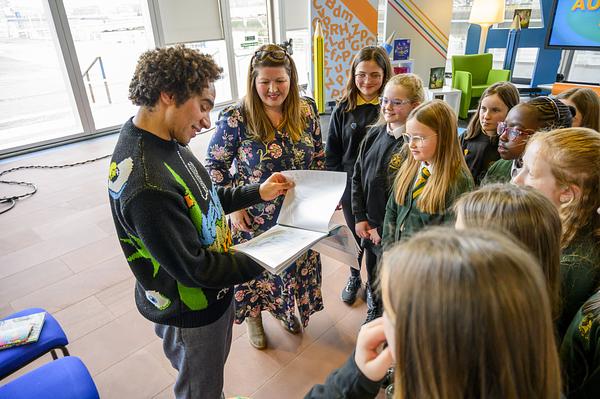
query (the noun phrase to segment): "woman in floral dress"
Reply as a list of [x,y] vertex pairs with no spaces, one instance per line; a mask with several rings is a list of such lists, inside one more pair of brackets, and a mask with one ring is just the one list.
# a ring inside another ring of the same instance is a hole
[[[314,101],[299,96],[296,67],[287,52],[277,45],[263,45],[253,56],[248,70],[247,94],[242,102],[222,110],[208,149],[206,164],[214,183],[225,186],[232,185],[237,186],[265,181],[273,172],[298,169],[324,169],[324,157],[319,119]],[[311,314],[323,309],[321,289],[321,264],[319,254],[310,250],[279,276],[265,271],[255,279],[235,287],[236,323],[246,321],[250,343],[258,349],[266,348],[266,339],[262,324],[261,311],[270,311],[290,333],[299,333],[307,324]],[[282,196],[273,201],[261,203],[248,209],[235,212],[230,215],[234,243],[240,243],[246,241],[264,232],[275,225],[283,200]],[[300,322],[295,315],[296,304],[299,310]]]

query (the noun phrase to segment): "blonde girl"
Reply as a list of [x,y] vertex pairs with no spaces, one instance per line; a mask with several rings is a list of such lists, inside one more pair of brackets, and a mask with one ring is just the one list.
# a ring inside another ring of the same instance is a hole
[[470,228],[488,228],[498,230],[511,236],[526,247],[539,263],[544,272],[554,320],[558,317],[560,308],[560,254],[561,222],[557,209],[543,194],[531,188],[518,186],[511,184],[490,184],[460,197],[454,206],[456,217],[455,227],[459,229]]
[[[360,144],[365,136],[369,125],[375,123],[379,114],[379,99],[387,82],[391,75],[391,67],[388,55],[383,48],[375,46],[368,46],[363,48],[356,54],[351,63],[349,76],[343,93],[332,113],[329,126],[325,152],[327,170],[347,172],[347,185],[341,201],[342,208],[346,222],[353,233],[355,229],[351,203],[351,182]],[[344,302],[350,305],[355,301],[358,291],[362,284],[359,270],[351,268],[351,275],[341,295]],[[360,243],[360,238],[355,235],[355,239]],[[361,264],[362,256],[358,260]]]
[[473,188],[473,181],[461,151],[457,131],[457,118],[450,106],[441,100],[435,100],[419,106],[410,113],[406,124],[405,145],[410,154],[402,165],[395,179],[393,192],[387,202],[383,233],[383,242],[384,248],[419,231],[425,226],[442,224],[448,217],[450,208],[457,197]]
[[573,317],[581,306],[593,293],[600,281],[600,215],[597,211],[600,206],[600,133],[594,130],[585,128],[567,128],[536,133],[527,145],[523,158],[523,168],[515,179],[515,183],[535,188],[545,195],[557,207],[562,223],[561,246],[561,289],[563,300],[563,308],[558,323],[559,337],[563,336]]
[[381,252],[381,240],[386,205],[394,177],[406,156],[406,151],[402,151],[404,140],[405,126],[409,113],[424,101],[423,82],[416,74],[401,74],[392,77],[386,85],[380,100],[380,116],[378,121],[370,130],[360,146],[359,153],[355,166],[352,184],[352,211],[354,215],[356,234],[360,237],[366,264],[368,280],[366,287],[367,295],[367,322],[381,315],[382,310],[381,301],[371,288],[376,278],[376,268]]

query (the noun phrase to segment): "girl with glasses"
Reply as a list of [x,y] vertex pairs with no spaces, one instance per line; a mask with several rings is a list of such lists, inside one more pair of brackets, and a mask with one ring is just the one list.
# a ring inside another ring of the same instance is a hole
[[527,102],[518,104],[509,111],[505,121],[498,124],[497,133],[499,137],[498,152],[501,158],[492,165],[483,179],[482,184],[497,182],[503,183],[509,181],[516,176],[522,165],[522,155],[529,138],[539,130],[549,130],[555,128],[570,127],[572,122],[572,115],[576,112],[560,101],[546,96],[534,97]]
[[367,322],[381,316],[382,310],[381,300],[371,287],[377,279],[376,269],[381,253],[381,240],[386,205],[394,177],[407,154],[401,151],[404,141],[402,135],[405,131],[406,120],[410,112],[424,101],[423,83],[416,74],[400,74],[392,77],[385,86],[380,102],[380,116],[378,121],[368,132],[360,147],[352,182],[352,213],[354,214],[356,234],[362,239],[361,244],[364,253],[368,279],[366,286],[367,296]]
[[[469,229],[458,231],[446,228],[436,228],[418,234],[384,254],[381,273],[382,281],[381,288],[385,311],[383,317],[363,326],[358,334],[355,352],[341,368],[331,374],[323,385],[315,385],[304,398],[376,398],[379,392],[380,383],[390,366],[394,365],[394,385],[386,388],[386,399],[426,398],[463,399],[496,399],[500,398],[557,399],[561,398],[561,376],[545,279],[537,262],[526,250],[503,234],[487,230]],[[379,350],[385,342],[387,348]]]
[[600,216],[597,211],[600,206],[600,134],[594,130],[583,128],[570,128],[536,133],[527,146],[523,159],[523,168],[514,180],[516,184],[533,187],[545,195],[558,209],[562,223],[561,248],[561,266],[563,309],[558,322],[559,337],[563,336],[573,317],[579,308],[592,294],[600,282]]
[[393,191],[387,203],[383,231],[383,245],[385,250],[395,242],[405,239],[427,226],[441,224],[448,218],[455,199],[463,193],[473,189],[473,180],[461,152],[457,129],[457,117],[448,104],[440,100],[433,100],[418,107],[409,114],[406,124],[405,149],[410,153],[400,168],[395,178]]
[[[251,60],[248,71],[247,94],[240,103],[229,107],[222,111],[216,124],[216,130],[210,142],[207,155],[206,166],[214,182],[221,186],[240,186],[264,181],[275,172],[296,169],[324,169],[324,159],[319,118],[314,101],[299,95],[297,72],[292,58],[278,45],[269,44],[260,47]],[[291,333],[300,333],[312,314],[323,309],[321,289],[321,261],[318,253],[309,250],[281,275],[273,275],[266,271],[250,282],[236,286],[234,295],[236,308],[235,322],[241,324],[245,319],[251,345],[259,349],[265,348],[267,343],[261,316],[262,311],[269,311]],[[274,200],[232,213],[230,219],[235,244],[249,240],[275,226],[284,197],[279,197]],[[295,315],[296,306],[299,312],[300,322]],[[234,172],[229,172],[233,164]]]
[[519,94],[517,89],[511,82],[497,82],[486,89],[480,99],[476,114],[472,117],[467,129],[461,138],[461,145],[465,159],[477,186],[479,184],[492,163],[498,160],[500,156],[497,150],[498,146],[498,137],[496,133],[498,123],[504,121],[510,109],[519,103]]
[[[342,95],[332,113],[329,126],[326,147],[326,165],[328,170],[347,172],[347,186],[341,200],[341,204],[346,222],[351,231],[355,231],[355,222],[351,204],[351,182],[355,164],[358,154],[359,146],[366,134],[368,126],[376,122],[379,114],[379,99],[384,87],[391,75],[391,67],[388,55],[383,48],[375,46],[367,46],[359,51],[352,60],[349,77]],[[343,301],[350,305],[356,300],[357,294],[362,284],[359,270],[351,268],[351,275],[341,295]],[[356,241],[360,244],[360,238],[355,234]],[[362,258],[362,254],[357,261],[360,266]]]

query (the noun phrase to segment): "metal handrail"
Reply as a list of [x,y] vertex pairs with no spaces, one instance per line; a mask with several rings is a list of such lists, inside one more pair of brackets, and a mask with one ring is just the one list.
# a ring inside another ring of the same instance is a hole
[[102,58],[99,56],[97,56],[88,67],[82,74],[82,78],[86,78],[88,85],[92,102],[95,103],[95,98],[89,75],[91,68],[97,63],[99,64],[104,85],[109,105],[112,104],[109,88],[107,82],[106,76],[103,64]]

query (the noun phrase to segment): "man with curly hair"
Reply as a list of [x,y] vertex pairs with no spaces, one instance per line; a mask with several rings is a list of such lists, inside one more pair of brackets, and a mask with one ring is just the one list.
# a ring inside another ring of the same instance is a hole
[[278,197],[294,184],[278,173],[263,183],[232,189],[213,186],[206,170],[186,145],[200,130],[210,128],[210,112],[214,106],[215,94],[214,81],[220,78],[222,71],[209,56],[183,46],[146,51],[140,58],[129,88],[129,99],[139,107],[137,113],[122,126],[110,166],[108,187],[112,214],[120,244],[136,280],[135,297],[137,308],[144,317],[155,323],[155,332],[162,338],[164,353],[178,373],[174,388],[176,398],[202,398],[215,399],[222,396],[224,366],[231,344],[233,316],[232,285],[250,280],[263,270],[260,266],[245,255],[231,251],[231,234],[224,214]]

